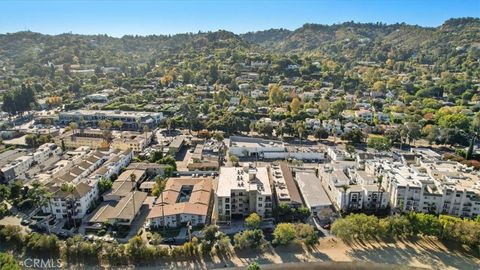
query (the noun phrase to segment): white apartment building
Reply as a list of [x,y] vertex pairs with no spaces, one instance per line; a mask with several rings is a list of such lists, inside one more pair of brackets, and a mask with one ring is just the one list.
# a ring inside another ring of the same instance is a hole
[[47,213],[51,213],[56,217],[54,218],[63,219],[69,218],[78,219],[84,217],[86,214],[93,201],[96,199],[98,190],[82,182],[74,186],[72,190],[68,190],[63,186],[59,185],[59,186],[52,187],[53,195],[48,205],[43,207],[43,211]]
[[369,175],[363,174],[357,175],[354,169],[355,162],[341,161],[328,164],[319,164],[319,178],[326,191],[333,203],[334,207],[338,210],[347,211],[364,210],[371,211],[386,208],[389,204],[389,192],[379,185],[376,179]]
[[52,198],[47,206],[42,209],[47,213],[52,213],[57,218],[83,218],[92,204],[99,197],[98,182],[101,177],[109,177],[113,174],[118,174],[122,168],[128,165],[132,158],[132,150],[122,151],[117,149],[107,153],[103,153],[95,150],[87,155],[81,157],[81,161],[77,164],[68,168],[65,173],[51,180],[47,185],[53,194]]
[[234,218],[242,218],[249,215],[250,213],[255,212],[264,218],[270,217],[272,213],[272,191],[270,185],[269,175],[267,167],[255,167],[251,164],[244,164],[244,167],[222,167],[220,170],[217,189],[215,193],[215,204],[219,222],[227,222]]
[[35,152],[19,157],[5,165],[1,169],[1,177],[6,183],[19,177],[33,177],[33,175],[29,175],[28,172],[32,166],[41,165],[49,159],[54,157],[59,158],[62,152],[62,150],[53,143],[47,143],[38,147],[38,148]]
[[383,175],[383,186],[391,193],[390,202],[392,207],[401,211],[415,211],[428,213],[445,214],[467,217],[477,217],[480,213],[480,184],[478,172],[474,172],[464,165],[456,162],[445,161],[434,158],[428,158],[422,157],[417,159],[416,163],[412,165],[408,165],[403,163],[378,160],[370,161],[366,161],[366,170],[379,175]]
[[155,128],[163,118],[163,114],[160,112],[135,112],[115,110],[116,111],[90,110],[73,110],[75,111],[61,112],[59,114],[59,123],[66,125],[72,122],[78,122],[82,121],[90,125],[96,126],[102,120],[116,121],[118,120],[123,122],[123,129],[134,130],[138,130],[146,126],[147,126],[151,129]]
[[133,150],[129,149],[123,151],[119,149],[113,149],[109,155],[109,157],[102,166],[89,175],[88,181],[95,182],[99,180],[103,177],[104,178],[110,178],[114,175],[118,176],[122,168],[127,167],[130,163],[133,157]]
[[37,164],[41,164],[46,161],[50,158],[54,156],[58,156],[62,154],[62,149],[55,144],[53,143],[46,143],[40,146],[39,146],[37,150],[33,153],[33,159]]

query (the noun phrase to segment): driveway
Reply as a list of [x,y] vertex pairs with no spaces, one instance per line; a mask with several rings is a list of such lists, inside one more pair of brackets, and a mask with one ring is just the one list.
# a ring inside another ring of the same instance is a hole
[[21,227],[23,232],[28,234],[29,233],[31,232],[31,229],[26,226],[21,225],[20,223],[22,219],[20,217],[14,216],[7,216],[2,219],[0,219],[0,225],[6,226],[8,225],[12,225]]
[[149,212],[149,208],[147,204],[143,204],[141,208],[140,213],[134,220],[130,227],[130,230],[128,234],[125,238],[117,239],[120,242],[124,243],[128,242],[128,240],[135,236],[140,229],[142,229],[143,224],[144,224]]

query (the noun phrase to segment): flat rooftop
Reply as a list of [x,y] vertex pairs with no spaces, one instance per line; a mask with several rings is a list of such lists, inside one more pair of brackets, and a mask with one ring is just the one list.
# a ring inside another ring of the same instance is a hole
[[234,136],[230,136],[229,141],[229,146],[232,147],[237,147],[256,148],[277,147],[285,147],[284,143],[280,141],[272,140],[267,140],[259,138],[246,137]]
[[328,206],[333,205],[329,198],[327,194],[323,188],[320,181],[314,174],[310,173],[305,173],[301,172],[296,174],[296,180],[304,199],[306,205],[310,207],[323,206]]
[[[269,180],[268,171],[266,167],[258,167],[252,170],[248,167],[221,167],[220,170],[217,190],[216,192],[217,196],[224,197],[231,197],[231,190],[247,190],[245,191],[255,190],[264,195],[271,195],[272,193]],[[254,179],[250,181],[249,178],[249,172],[254,173],[255,175]]]
[[275,189],[276,195],[279,200],[289,200],[294,203],[302,204],[303,202],[301,198],[300,193],[293,179],[292,173],[288,166],[287,162],[280,162],[279,165],[272,165],[272,177],[273,185]]

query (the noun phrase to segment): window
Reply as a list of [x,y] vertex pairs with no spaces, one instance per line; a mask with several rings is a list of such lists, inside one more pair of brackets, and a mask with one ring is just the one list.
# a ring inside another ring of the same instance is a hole
[[258,204],[258,207],[262,207],[263,205],[262,204]]

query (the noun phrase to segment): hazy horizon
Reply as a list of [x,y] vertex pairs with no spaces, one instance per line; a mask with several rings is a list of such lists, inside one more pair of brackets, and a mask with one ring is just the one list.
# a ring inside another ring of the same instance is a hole
[[471,17],[480,17],[480,1],[475,0],[451,1],[442,0],[438,1],[428,0],[423,1],[405,0],[382,1],[378,0],[355,1],[349,0],[325,1],[292,1],[288,0],[272,1],[263,0],[259,1],[219,1],[215,0],[197,1],[64,1],[47,0],[49,1],[1,1],[0,6],[4,12],[0,18],[0,34],[28,31],[51,35],[56,35],[69,33],[83,35],[106,35],[114,37],[121,37],[125,35],[168,35],[225,30],[237,34],[274,29],[296,30],[306,23],[330,25],[353,21],[357,23],[375,23],[379,22],[387,24],[403,23],[425,27],[437,27],[450,18]]

